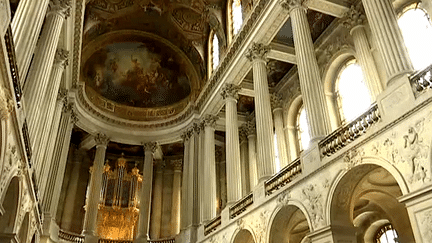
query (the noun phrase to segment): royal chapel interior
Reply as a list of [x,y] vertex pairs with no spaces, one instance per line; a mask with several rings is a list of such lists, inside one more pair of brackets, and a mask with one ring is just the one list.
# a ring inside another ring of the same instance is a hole
[[432,243],[432,18],[432,0],[0,0],[0,243]]

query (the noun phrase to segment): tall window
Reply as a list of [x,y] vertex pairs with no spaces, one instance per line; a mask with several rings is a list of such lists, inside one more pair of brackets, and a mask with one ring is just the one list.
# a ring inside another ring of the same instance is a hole
[[397,232],[394,230],[391,224],[386,224],[388,225],[385,225],[378,230],[375,237],[375,242],[378,243],[399,243],[398,238]]
[[300,145],[300,150],[304,150],[308,148],[309,147],[310,137],[309,129],[308,124],[307,116],[306,111],[304,105],[299,111],[299,113],[297,121],[297,125],[298,137],[300,141],[299,143]]
[[233,35],[236,35],[239,31],[243,23],[242,9],[241,0],[233,0],[232,3],[232,25]]
[[212,37],[211,46],[211,52],[212,58],[211,56],[212,64],[212,70],[215,70],[219,64],[220,59],[218,58],[220,57],[219,50],[219,41],[217,35],[214,33]]
[[431,64],[432,64],[432,28],[431,23],[426,12],[422,9],[418,8],[408,8],[399,18],[398,23],[402,33],[404,40],[406,46],[414,68],[415,70],[419,70],[424,68]]
[[341,116],[342,122],[348,122],[356,118],[364,112],[370,107],[371,103],[371,99],[369,91],[365,83],[361,67],[357,64],[355,60],[350,60],[352,61],[347,62],[340,72],[337,80],[336,87],[336,93],[338,101],[339,109]]

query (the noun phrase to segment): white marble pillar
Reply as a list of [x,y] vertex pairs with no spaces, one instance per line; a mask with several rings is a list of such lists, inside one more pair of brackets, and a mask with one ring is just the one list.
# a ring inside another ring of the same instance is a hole
[[187,210],[188,208],[188,184],[189,158],[189,154],[190,140],[191,134],[190,130],[188,130],[182,134],[182,137],[184,145],[184,161],[182,182],[181,195],[181,207],[180,226],[181,230],[182,230],[186,229],[188,222],[187,218],[188,214]]
[[225,100],[226,120],[226,158],[227,187],[227,201],[228,205],[232,204],[238,200],[242,197],[241,184],[242,186],[241,180],[240,149],[239,144],[237,104],[238,94],[240,87],[233,84],[226,84],[222,91],[222,95]]
[[39,120],[36,124],[40,124],[37,129],[34,141],[33,149],[34,153],[34,164],[40,167],[42,167],[47,163],[43,163],[44,156],[46,149],[45,145],[48,143],[49,135],[50,130],[45,128],[50,128],[52,124],[53,120],[52,118],[55,110],[56,98],[58,94],[62,76],[66,65],[67,65],[68,51],[62,49],[58,49],[55,57],[54,64],[52,68],[50,80],[48,84],[47,91],[44,97],[43,102],[45,104],[41,109],[41,115]]
[[376,0],[372,1],[368,0],[362,0],[363,4],[370,27],[373,34],[383,61],[387,76],[387,85],[391,84],[394,80],[403,75],[411,73],[413,69],[411,61],[404,43],[403,37],[400,29],[398,25],[395,11],[390,0]]
[[205,156],[204,161],[204,199],[203,222],[208,221],[212,219],[216,216],[217,203],[216,196],[216,179],[215,144],[215,138],[214,134],[215,130],[215,123],[218,117],[213,115],[207,115],[204,119],[204,152]]
[[296,127],[287,125],[289,126],[285,128],[288,139],[289,148],[290,152],[290,162],[298,158],[300,150],[299,148],[298,137],[298,132]]
[[219,207],[220,205],[220,210],[224,209],[226,207],[227,199],[227,187],[226,166],[226,160],[224,154],[225,149],[221,147],[216,147],[216,159],[219,163],[219,179],[218,183],[220,192],[220,202]]
[[323,85],[321,81],[319,69],[317,62],[309,25],[306,14],[306,9],[303,5],[303,0],[285,0],[282,4],[283,7],[288,10],[291,20],[294,38],[294,42],[300,85],[303,101],[305,105],[309,124],[309,129],[311,138],[311,142],[317,142],[326,136],[330,131],[330,121],[325,96],[323,89]]
[[257,165],[256,158],[256,153],[257,155],[256,148],[256,130],[255,123],[250,121],[248,121],[246,126],[247,130],[248,146],[249,173],[250,183],[250,188],[253,189],[258,183]]
[[283,117],[282,98],[276,94],[272,94],[271,97],[271,102],[273,113],[273,118],[276,136],[276,140],[278,151],[280,166],[281,169],[288,165],[289,161],[288,160],[288,151],[286,142],[287,140],[284,133],[283,126]]
[[249,171],[248,156],[248,144],[246,132],[244,126],[242,126],[239,130],[240,150],[240,158],[241,172],[242,192],[242,197],[246,196],[250,191]]
[[352,35],[356,52],[356,57],[362,69],[366,84],[373,100],[376,101],[376,97],[381,93],[382,87],[379,75],[371,52],[366,33],[365,28],[365,23],[366,19],[365,15],[358,10],[352,5],[350,9],[345,15],[343,25],[350,30],[350,34]]
[[20,0],[11,25],[16,53],[17,65],[21,84],[23,84],[29,67],[45,17],[48,8],[49,0]]
[[179,234],[180,230],[180,221],[181,189],[182,164],[182,159],[177,159],[179,160],[175,160],[171,161],[174,170],[173,183],[172,201],[171,218],[171,235],[175,235]]
[[198,201],[199,213],[199,221],[201,225],[204,221],[204,216],[206,208],[206,180],[209,179],[205,177],[205,142],[205,132],[204,130],[205,126],[204,121],[202,121],[196,125],[198,125],[198,134],[199,132],[198,139],[198,143],[197,147],[198,151],[198,162],[197,160],[198,166],[198,189],[199,197]]
[[57,48],[64,20],[69,13],[71,5],[71,1],[65,1],[55,0],[50,2],[49,8],[38,44],[29,73],[24,85],[24,96],[26,107],[25,106],[29,127],[30,138],[33,143],[39,126],[38,122],[40,116],[43,116],[42,109],[45,105],[42,101],[46,93]]
[[109,142],[109,138],[104,134],[99,133],[95,136],[96,146],[96,152],[94,161],[93,165],[91,169],[91,173],[90,180],[87,193],[88,197],[86,201],[85,215],[84,220],[83,230],[82,234],[85,236],[85,243],[97,243],[98,239],[96,225],[97,221],[98,207],[100,200],[100,194],[102,187],[102,177],[104,170],[105,155],[107,146]]
[[144,144],[144,154],[145,158],[143,168],[143,176],[142,187],[140,197],[140,206],[136,237],[133,243],[144,243],[149,242],[149,238],[148,233],[149,233],[150,213],[150,208],[152,196],[153,169],[153,154],[156,150],[157,144],[153,142],[149,142]]
[[152,203],[151,210],[151,215],[150,219],[151,224],[150,229],[150,235],[151,239],[159,239],[161,234],[161,230],[162,208],[163,186],[163,170],[165,166],[163,161],[157,160],[155,164],[156,169],[153,191],[151,203]]
[[254,43],[248,52],[247,57],[252,63],[253,69],[253,79],[255,95],[254,97],[257,134],[257,156],[258,167],[257,169],[259,181],[263,181],[273,175],[276,171],[274,147],[273,124],[270,101],[270,96],[268,84],[266,64],[266,56],[270,49],[269,47],[262,44]]
[[52,159],[52,161],[47,169],[48,170],[46,175],[47,179],[45,190],[42,199],[42,207],[44,215],[44,223],[42,236],[41,238],[42,242],[50,242],[54,239],[57,239],[58,233],[56,229],[58,229],[54,220],[56,215],[60,196],[63,179],[65,172],[73,125],[75,124],[76,118],[72,109],[65,109],[62,115],[56,140],[56,145]]
[[[191,136],[190,139],[189,153],[188,180],[187,179],[188,187],[188,195],[187,193],[188,201],[187,209],[188,215],[188,223],[187,227],[189,228],[190,232],[195,232],[195,227],[197,227],[199,223],[200,212],[199,209],[199,197],[196,195],[199,195],[198,184],[198,173],[199,147],[200,127],[198,123],[194,123],[190,129]],[[195,235],[192,237],[196,237]]]

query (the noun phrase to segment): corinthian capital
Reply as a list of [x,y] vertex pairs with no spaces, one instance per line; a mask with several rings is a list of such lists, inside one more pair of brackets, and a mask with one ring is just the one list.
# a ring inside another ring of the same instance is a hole
[[255,122],[249,121],[246,124],[245,129],[245,133],[246,131],[247,136],[254,135],[256,135],[256,126]]
[[50,9],[50,12],[62,14],[66,18],[70,16],[70,12],[72,4],[72,1],[70,0],[51,0],[49,5]]
[[271,106],[273,110],[277,109],[278,108],[282,108],[282,97],[279,95],[275,93],[272,93],[270,97]]
[[156,151],[157,147],[157,143],[155,142],[148,142],[143,144],[144,148],[144,151],[146,152],[150,151],[148,152],[154,153]]
[[364,24],[366,19],[365,15],[359,10],[357,9],[353,6],[351,6],[349,10],[345,13],[343,19],[343,26],[350,30],[355,27]]
[[214,128],[217,120],[220,119],[217,116],[208,114],[208,115],[205,116],[203,120],[204,126],[210,126]]
[[238,98],[238,93],[241,89],[240,86],[229,83],[223,87],[222,92],[221,94],[224,99],[229,98],[239,99]]
[[270,51],[270,47],[265,45],[261,43],[253,43],[248,52],[246,55],[246,56],[250,61],[257,60],[262,60],[266,61],[266,57],[269,51]]
[[95,139],[97,146],[105,146],[105,147],[107,146],[109,142],[109,138],[107,137],[108,136],[102,133],[98,133],[97,135],[96,133]]
[[279,1],[282,7],[287,10],[290,11],[296,8],[306,8],[304,2],[305,4],[305,0],[281,0]]
[[60,48],[56,50],[55,58],[54,60],[54,64],[59,65],[64,65],[64,67],[68,65],[68,61],[69,51]]

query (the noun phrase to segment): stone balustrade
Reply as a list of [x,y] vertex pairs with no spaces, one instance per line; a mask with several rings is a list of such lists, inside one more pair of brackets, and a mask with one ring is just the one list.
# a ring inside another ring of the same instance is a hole
[[249,193],[248,195],[239,200],[229,208],[229,211],[230,219],[232,219],[239,215],[243,212],[246,211],[247,208],[253,204],[253,193]]
[[302,173],[301,163],[300,158],[298,158],[295,160],[287,166],[282,169],[282,170],[270,178],[265,182],[265,191],[266,195],[269,195],[290,182],[298,175]]
[[367,131],[372,125],[377,123],[381,119],[379,112],[377,104],[373,104],[370,109],[365,112],[356,119],[349,123],[337,129],[325,138],[319,143],[320,150],[321,156],[329,156],[333,154],[345,146],[359,137]]
[[14,93],[18,108],[20,108],[21,104],[22,92],[21,86],[19,78],[19,75],[15,53],[15,49],[11,27],[9,26],[5,35],[5,44],[7,52],[8,59],[10,67],[10,70],[12,78]]
[[74,233],[65,231],[60,229],[59,232],[58,237],[62,240],[69,242],[78,243],[84,243],[84,236],[79,234]]
[[205,236],[211,233],[212,232],[216,231],[219,226],[220,226],[222,222],[221,219],[221,214],[210,221],[206,224],[204,226],[204,234]]
[[426,68],[420,71],[413,74],[410,78],[411,85],[413,88],[414,92],[416,92],[416,94],[421,94],[424,90],[432,88],[432,65],[431,65]]

